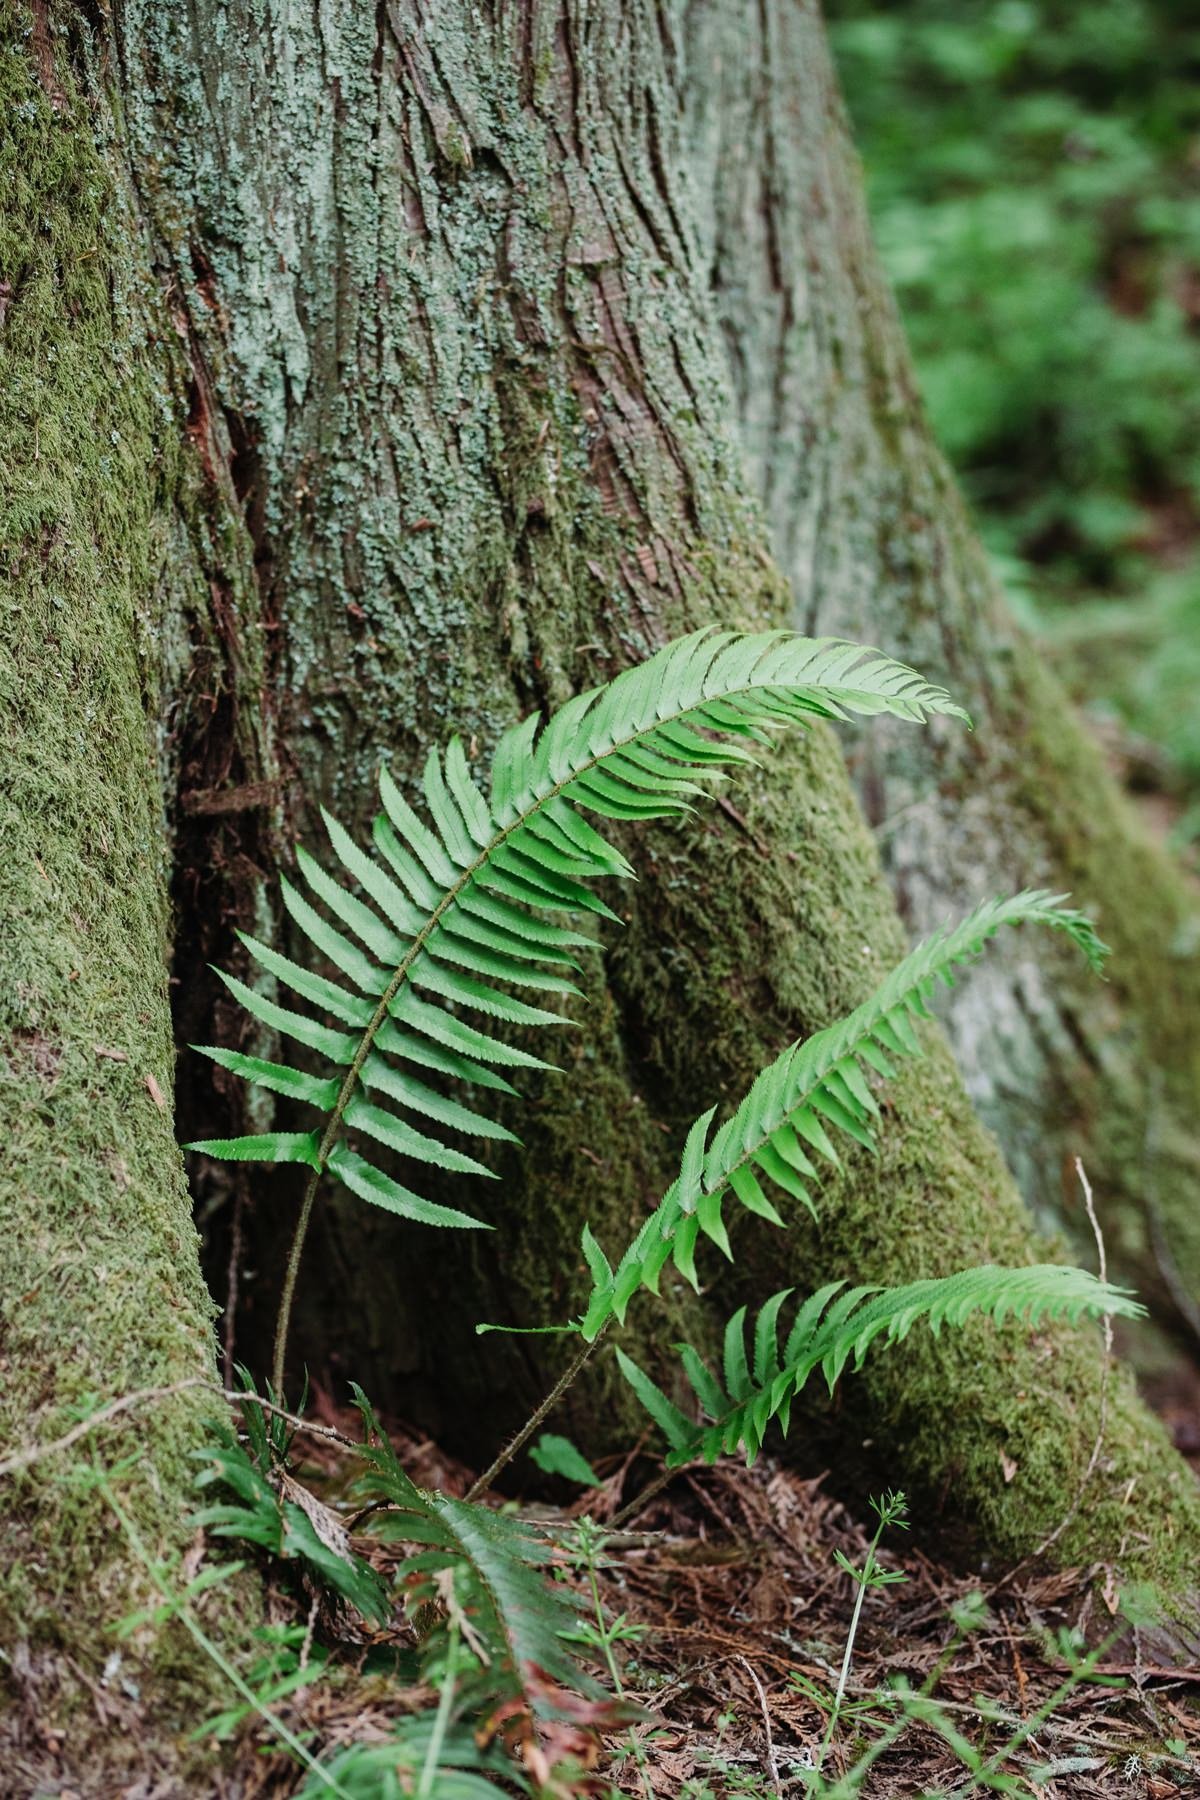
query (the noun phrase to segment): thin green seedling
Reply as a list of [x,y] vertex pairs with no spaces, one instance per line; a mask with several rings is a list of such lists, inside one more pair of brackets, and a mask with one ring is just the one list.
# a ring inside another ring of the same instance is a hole
[[891,1749],[912,1723],[914,1704],[931,1699],[938,1684],[967,1635],[984,1624],[988,1616],[982,1595],[974,1594],[950,1610],[956,1630],[931,1669],[917,1694],[911,1695],[900,1685],[888,1691],[886,1699],[899,1707],[898,1714],[852,1768],[839,1778],[832,1787],[823,1786],[819,1766],[815,1772],[812,1785],[819,1788],[826,1800],[855,1800],[867,1775],[876,1762]]
[[457,1609],[452,1607],[448,1621],[446,1645],[446,1664],[441,1683],[437,1709],[414,1800],[433,1800],[440,1758],[448,1727],[457,1683],[460,1627]]
[[864,1602],[867,1591],[907,1580],[903,1572],[883,1570],[878,1561],[878,1550],[884,1531],[891,1526],[908,1530],[908,1507],[904,1492],[888,1490],[881,1498],[872,1498],[870,1504],[878,1522],[861,1570],[839,1551],[835,1552],[836,1561],[856,1584],[857,1591],[836,1691],[817,1759],[818,1769],[823,1769],[827,1753],[840,1719]]
[[[615,1654],[615,1644],[622,1642],[640,1643],[648,1630],[644,1625],[628,1622],[625,1612],[610,1621],[606,1618],[599,1589],[598,1574],[601,1559],[607,1546],[607,1536],[589,1515],[584,1515],[577,1523],[572,1558],[574,1566],[586,1572],[596,1624],[588,1621],[562,1636],[601,1651],[614,1691],[619,1699],[625,1699],[625,1688]],[[631,1729],[626,1742],[638,1766],[640,1780],[647,1800],[653,1800],[645,1748]]]
[[[131,1517],[117,1495],[108,1473],[95,1459],[90,1466],[91,1482],[113,1514],[126,1540],[161,1595],[171,1615],[177,1617],[198,1647],[246,1703],[328,1792],[346,1800],[351,1800],[345,1789],[325,1771],[303,1742],[248,1684],[201,1625],[185,1598],[171,1589],[159,1563],[151,1555]],[[121,1469],[133,1466],[127,1458]]]

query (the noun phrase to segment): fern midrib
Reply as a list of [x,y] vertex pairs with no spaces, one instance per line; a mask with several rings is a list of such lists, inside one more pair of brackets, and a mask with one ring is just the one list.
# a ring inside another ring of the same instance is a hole
[[[717,1185],[711,1188],[702,1187],[702,1197],[706,1198],[730,1188],[733,1173],[754,1163],[757,1155],[779,1130],[788,1123],[795,1113],[810,1105],[813,1097],[842,1056],[838,1056],[819,1076],[814,1078],[801,1096],[787,1108],[781,1119],[758,1137],[753,1146],[747,1148],[736,1163],[730,1165]],[[686,1209],[681,1200],[677,1200],[678,1213],[671,1225],[672,1237],[682,1218],[695,1215],[696,1208]],[[863,1038],[871,1034],[867,1030],[855,1041],[860,1044]],[[843,1055],[855,1054],[854,1049],[848,1049]],[[613,1283],[620,1269],[618,1264]]]

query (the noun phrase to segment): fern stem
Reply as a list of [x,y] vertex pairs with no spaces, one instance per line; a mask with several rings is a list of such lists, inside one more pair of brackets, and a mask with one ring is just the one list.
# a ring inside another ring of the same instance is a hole
[[286,1352],[294,1295],[307,1231],[320,1179],[324,1168],[312,1171],[306,1187],[296,1227],[292,1238],[277,1317],[273,1353],[272,1387],[276,1398],[282,1402]]
[[369,1022],[341,1086],[317,1151],[317,1164],[308,1181],[291,1244],[276,1325],[273,1361],[273,1382],[277,1398],[282,1400],[287,1346],[294,1295],[307,1232],[317,1192],[328,1158],[339,1136],[343,1118],[377,1034],[388,1015],[393,1001],[414,962],[440,919],[491,852],[491,848],[479,857],[438,904],[388,983]]
[[615,1530],[627,1523],[641,1511],[645,1505],[666,1487],[675,1476],[684,1472],[682,1467],[666,1466],[629,1502],[616,1513],[610,1523],[610,1529]]
[[588,1360],[599,1340],[599,1336],[585,1344],[555,1383],[533,1414],[500,1452],[492,1464],[474,1483],[465,1497],[468,1502],[473,1502],[492,1487],[495,1481],[553,1409],[572,1384]]

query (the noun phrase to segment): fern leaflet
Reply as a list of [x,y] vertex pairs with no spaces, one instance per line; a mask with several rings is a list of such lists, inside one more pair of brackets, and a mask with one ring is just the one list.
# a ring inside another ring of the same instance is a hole
[[792,1045],[762,1071],[732,1115],[708,1142],[715,1107],[695,1122],[685,1143],[679,1176],[641,1228],[614,1271],[587,1227],[582,1246],[594,1283],[580,1331],[591,1342],[614,1315],[622,1323],[631,1297],[643,1286],[654,1292],[668,1259],[695,1285],[695,1250],[702,1233],[730,1255],[722,1208],[730,1192],[742,1207],[777,1224],[784,1223],[762,1184],[762,1177],[816,1214],[809,1185],[820,1178],[814,1154],[837,1166],[839,1159],[831,1128],[870,1148],[878,1106],[865,1077],[868,1069],[886,1077],[894,1073],[888,1057],[920,1054],[912,1020],[928,1016],[927,1001],[940,982],[951,986],[956,968],[974,959],[1003,925],[1035,921],[1064,932],[1098,971],[1107,951],[1084,914],[1062,906],[1064,896],[1031,890],[1002,901],[985,901],[956,926],[939,931],[908,954],[867,1001],[838,1023]]
[[747,1345],[745,1306],[732,1316],[725,1330],[722,1381],[690,1345],[679,1346],[684,1373],[710,1423],[698,1425],[678,1408],[622,1350],[617,1350],[620,1369],[671,1445],[668,1464],[673,1467],[700,1457],[710,1462],[741,1447],[752,1464],[759,1451],[769,1422],[777,1418],[786,1434],[791,1404],[818,1366],[831,1390],[848,1363],[859,1369],[871,1344],[881,1335],[888,1344],[899,1342],[923,1318],[936,1334],[944,1323],[959,1326],[974,1312],[989,1315],[999,1324],[1006,1317],[1066,1317],[1075,1322],[1086,1313],[1140,1317],[1145,1309],[1125,1292],[1073,1267],[1054,1265],[1007,1268],[983,1265],[942,1278],[929,1278],[893,1288],[828,1284],[800,1304],[782,1349],[778,1333],[779,1315],[792,1290],[778,1292],[762,1307]]
[[478,1651],[492,1666],[493,1691],[504,1688],[534,1716],[551,1716],[555,1711],[556,1686],[587,1694],[602,1692],[571,1656],[562,1634],[578,1624],[578,1604],[572,1593],[549,1582],[550,1552],[523,1521],[482,1506],[419,1488],[404,1471],[360,1389],[354,1393],[366,1425],[368,1440],[360,1453],[370,1468],[357,1487],[366,1498],[386,1500],[388,1510],[375,1516],[374,1529],[391,1538],[425,1547],[400,1565],[398,1575],[407,1583],[409,1608],[417,1612],[440,1601],[438,1578],[448,1572],[456,1577],[455,1590]]

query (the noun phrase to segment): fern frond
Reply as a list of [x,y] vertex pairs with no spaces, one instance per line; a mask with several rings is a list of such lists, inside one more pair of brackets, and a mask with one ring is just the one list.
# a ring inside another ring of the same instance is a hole
[[747,1341],[745,1307],[732,1316],[726,1327],[722,1381],[689,1345],[679,1346],[684,1372],[709,1423],[699,1425],[677,1408],[624,1352],[616,1351],[622,1372],[671,1445],[670,1466],[701,1457],[710,1462],[741,1447],[753,1463],[769,1423],[777,1418],[786,1434],[792,1401],[819,1367],[831,1392],[847,1363],[858,1369],[875,1340],[896,1344],[923,1318],[936,1334],[944,1324],[959,1326],[972,1314],[989,1315],[999,1324],[1007,1317],[1080,1319],[1084,1314],[1140,1317],[1145,1309],[1127,1293],[1079,1269],[1053,1264],[1008,1269],[984,1264],[943,1278],[931,1278],[892,1288],[828,1284],[800,1304],[783,1345],[779,1343],[778,1314],[793,1290],[784,1289],[765,1304]]
[[[502,1747],[481,1748],[469,1723],[455,1718],[447,1728],[432,1707],[422,1712],[392,1719],[387,1736],[343,1746],[312,1770],[296,1793],[296,1800],[328,1800],[331,1792],[350,1800],[389,1800],[425,1792],[439,1800],[508,1800],[512,1794],[529,1796],[534,1792],[520,1769]],[[437,1761],[432,1786],[420,1787],[432,1755]]]
[[[505,1071],[551,1066],[496,1034],[505,1025],[551,1027],[565,1022],[556,1005],[535,1004],[512,989],[558,1002],[575,996],[576,955],[593,941],[561,921],[561,914],[613,915],[588,884],[602,877],[630,877],[630,863],[592,822],[678,816],[721,766],[752,760],[745,743],[767,744],[778,727],[883,712],[918,722],[935,713],[965,717],[942,690],[875,650],[779,632],[746,635],[707,631],[677,641],[604,687],[571,699],[541,730],[536,715],[506,731],[495,750],[487,793],[474,781],[459,739],[428,755],[423,774],[425,816],[413,809],[384,769],[370,855],[328,813],[323,815],[341,880],[300,849],[297,862],[312,899],[284,881],[284,907],[333,979],[242,933],[242,943],[271,980],[323,1016],[314,1018],[222,974],[228,988],[256,1020],[309,1050],[327,1066],[320,1074],[218,1048],[197,1048],[240,1078],[318,1109],[325,1121],[311,1133],[266,1133],[187,1145],[223,1159],[306,1162],[316,1180],[326,1171],[362,1197],[412,1220],[469,1227],[481,1221],[432,1204],[375,1168],[361,1148],[365,1137],[413,1160],[460,1172],[487,1173],[482,1165],[443,1142],[444,1129],[508,1139],[512,1134],[437,1086],[437,1078],[512,1093]],[[355,1135],[354,1152],[340,1142],[344,1131]]]
[[354,1395],[367,1427],[367,1441],[361,1453],[369,1468],[356,1487],[366,1499],[387,1501],[387,1510],[374,1516],[373,1529],[393,1539],[425,1547],[399,1565],[398,1576],[406,1583],[410,1610],[417,1613],[439,1601],[437,1577],[448,1570],[457,1573],[456,1590],[473,1632],[492,1668],[497,1691],[504,1677],[511,1694],[534,1716],[553,1710],[552,1683],[595,1695],[602,1691],[574,1660],[561,1633],[577,1627],[579,1606],[572,1593],[550,1582],[550,1551],[520,1519],[416,1486],[401,1466],[360,1389]]
[[1033,921],[1066,933],[1098,972],[1107,950],[1084,915],[1061,905],[1066,896],[1030,890],[1005,900],[986,900],[954,928],[944,928],[913,950],[887,977],[871,997],[840,1022],[790,1046],[759,1075],[735,1111],[708,1142],[715,1107],[695,1122],[686,1141],[678,1177],[613,1270],[587,1230],[583,1247],[594,1282],[581,1329],[591,1341],[614,1315],[621,1322],[631,1297],[642,1285],[654,1291],[668,1259],[695,1285],[695,1249],[702,1233],[730,1254],[722,1207],[730,1193],[741,1206],[777,1224],[783,1223],[762,1182],[778,1188],[816,1215],[810,1187],[821,1179],[815,1157],[837,1166],[839,1158],[833,1134],[840,1132],[870,1148],[878,1106],[867,1080],[869,1070],[886,1077],[894,1073],[889,1058],[921,1053],[912,1021],[929,1016],[927,1002],[939,983],[952,986],[956,969],[973,960],[1002,926]]
[[340,1520],[284,1472],[276,1471],[273,1481],[267,1478],[266,1441],[263,1437],[263,1462],[254,1460],[227,1425],[216,1427],[211,1444],[195,1454],[202,1467],[195,1484],[202,1489],[226,1490],[231,1497],[203,1508],[191,1518],[191,1524],[206,1529],[211,1535],[253,1543],[276,1557],[298,1560],[377,1625],[386,1625],[392,1615],[387,1595],[378,1574],[354,1552]]

